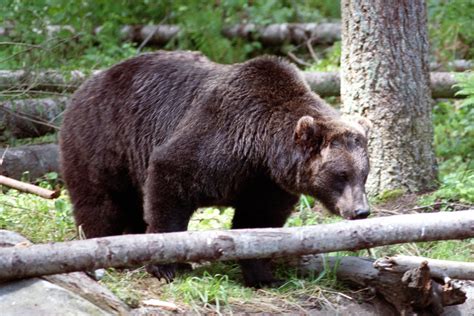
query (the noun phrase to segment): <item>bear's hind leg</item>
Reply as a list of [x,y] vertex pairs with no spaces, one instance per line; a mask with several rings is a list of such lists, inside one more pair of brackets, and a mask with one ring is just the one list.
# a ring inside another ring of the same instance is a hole
[[80,203],[74,203],[74,214],[76,225],[79,230],[83,232],[86,238],[93,238],[117,235],[122,234],[126,226],[126,223],[120,207],[110,199],[106,197],[93,199],[89,198],[88,201]]
[[[74,215],[76,224],[82,231],[86,238],[92,238],[119,235],[126,233],[145,233],[145,224],[143,218],[142,198],[135,189],[130,186],[124,187],[120,190],[102,185],[98,186],[88,182],[84,180],[79,186],[70,186],[69,190],[74,209]],[[127,182],[122,178],[120,182],[122,185]]]

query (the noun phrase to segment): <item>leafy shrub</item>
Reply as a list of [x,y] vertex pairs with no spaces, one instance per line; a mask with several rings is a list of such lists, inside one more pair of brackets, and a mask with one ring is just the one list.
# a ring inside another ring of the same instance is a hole
[[474,11],[474,2],[470,0],[428,0],[429,26],[430,38],[433,51],[440,61],[445,61],[458,58],[463,58],[470,59],[474,58],[474,33],[473,29]]
[[430,199],[441,199],[458,200],[471,203],[474,202],[474,164],[473,160],[474,156],[474,76],[463,76],[458,86],[461,88],[459,94],[466,95],[466,99],[459,101],[443,101],[436,104],[433,111],[434,131],[436,155],[439,163],[440,189]]

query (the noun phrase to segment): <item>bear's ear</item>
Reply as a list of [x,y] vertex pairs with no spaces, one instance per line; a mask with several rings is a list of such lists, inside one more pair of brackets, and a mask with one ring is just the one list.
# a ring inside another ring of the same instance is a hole
[[367,118],[363,117],[358,117],[357,119],[357,123],[363,128],[365,132],[365,135],[368,139],[370,131],[370,130],[372,127],[372,123]]
[[311,116],[302,116],[298,121],[295,128],[294,137],[296,144],[302,147],[306,150],[309,149],[317,151],[321,141],[319,133],[320,129],[316,124],[314,120]]

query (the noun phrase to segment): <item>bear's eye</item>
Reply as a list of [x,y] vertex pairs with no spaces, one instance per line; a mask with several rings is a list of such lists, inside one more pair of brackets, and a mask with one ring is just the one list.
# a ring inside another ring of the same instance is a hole
[[357,137],[354,139],[354,142],[357,147],[361,147],[363,144],[363,140],[362,142],[361,138]]
[[348,173],[344,171],[342,171],[338,173],[338,177],[341,179],[346,180],[348,179]]
[[337,140],[332,140],[331,143],[331,147],[333,147],[337,148],[342,147],[342,145],[341,141]]

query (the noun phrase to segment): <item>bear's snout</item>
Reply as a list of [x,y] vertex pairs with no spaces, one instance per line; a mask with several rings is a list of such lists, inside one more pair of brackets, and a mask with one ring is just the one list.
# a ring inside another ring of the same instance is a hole
[[354,215],[353,219],[363,219],[367,218],[370,214],[370,210],[368,209],[358,209],[354,211]]

